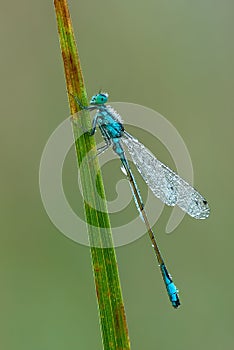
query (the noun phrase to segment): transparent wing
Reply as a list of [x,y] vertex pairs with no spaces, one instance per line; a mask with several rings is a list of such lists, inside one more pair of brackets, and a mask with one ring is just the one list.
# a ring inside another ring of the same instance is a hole
[[166,205],[173,206],[178,205],[180,208],[191,216],[198,219],[204,219],[209,216],[210,210],[207,202],[204,197],[174,172],[160,161],[142,144],[136,139],[129,134],[125,132],[122,138],[123,143],[126,145],[132,159],[141,175],[156,197],[163,201]]

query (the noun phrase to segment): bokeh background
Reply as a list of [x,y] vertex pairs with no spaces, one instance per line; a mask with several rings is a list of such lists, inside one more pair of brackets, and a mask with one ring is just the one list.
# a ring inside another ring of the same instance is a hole
[[[234,311],[233,252],[234,241],[233,228],[233,114],[234,110],[233,87],[234,83],[233,2],[229,0],[221,1],[169,1],[149,0],[143,1],[71,0],[70,7],[88,92],[91,96],[100,88],[108,90],[113,101],[133,102],[155,109],[169,120],[177,128],[187,145],[193,162],[196,186],[209,201],[212,211],[209,220],[200,222],[187,216],[171,236],[164,233],[171,208],[166,208],[156,225],[160,244],[180,291],[182,306],[178,311],[172,309],[167,298],[147,234],[132,244],[116,249],[132,347],[136,350],[167,349],[183,350],[188,349],[234,349],[233,318]],[[23,0],[19,2],[4,2],[1,7],[0,19],[1,53],[1,135],[0,139],[1,167],[0,301],[0,341],[2,350],[81,349],[102,349],[89,249],[68,239],[53,226],[41,203],[38,181],[38,170],[42,150],[50,134],[69,114],[55,18],[52,1],[47,2]],[[82,213],[82,203],[76,193],[76,170],[74,153],[72,149],[67,158],[64,171],[64,188],[75,211]],[[163,145],[148,135],[131,129],[161,159],[173,167],[173,161]],[[116,198],[115,186],[107,180],[114,173],[115,182],[123,178],[117,161],[103,169],[108,199]],[[114,221],[125,222],[129,214],[137,215],[132,202],[129,208],[113,217]]]

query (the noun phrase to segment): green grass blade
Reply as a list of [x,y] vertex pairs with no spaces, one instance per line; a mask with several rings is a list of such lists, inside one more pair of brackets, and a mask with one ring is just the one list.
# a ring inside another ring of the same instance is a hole
[[[104,350],[126,350],[130,349],[127,325],[116,259],[109,219],[105,202],[95,195],[96,188],[101,197],[105,199],[105,193],[98,161],[97,157],[93,157],[92,161],[86,161],[86,156],[89,151],[95,155],[96,147],[94,138],[83,134],[80,130],[90,128],[90,121],[88,113],[82,113],[85,115],[73,125],[78,166],[83,165],[80,169],[80,175],[84,199],[84,205],[89,238],[93,272],[94,276],[102,336]],[[69,94],[75,95],[79,98],[83,105],[87,105],[87,96],[82,72],[74,35],[67,2],[66,0],[54,0],[55,11],[57,20],[61,51],[64,65],[65,76],[69,102],[71,114],[75,114],[78,110],[73,97]]]

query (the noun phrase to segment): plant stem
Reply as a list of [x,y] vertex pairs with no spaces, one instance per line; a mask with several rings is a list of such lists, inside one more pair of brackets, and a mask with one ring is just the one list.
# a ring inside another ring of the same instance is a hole
[[[83,134],[82,130],[90,128],[90,119],[88,113],[82,113],[82,116],[74,116],[73,130],[74,134],[78,166],[80,170],[80,175],[84,199],[84,206],[88,231],[93,272],[95,283],[103,345],[103,350],[129,350],[130,346],[126,318],[119,277],[116,256],[114,248],[109,218],[106,205],[104,188],[98,161],[96,154],[96,146],[94,137]],[[74,115],[79,109],[74,100],[73,96],[77,96],[83,105],[87,105],[88,103],[81,66],[79,58],[67,2],[66,0],[54,0],[60,44],[64,67],[66,83],[71,114]],[[87,152],[91,152],[91,161],[87,161]]]

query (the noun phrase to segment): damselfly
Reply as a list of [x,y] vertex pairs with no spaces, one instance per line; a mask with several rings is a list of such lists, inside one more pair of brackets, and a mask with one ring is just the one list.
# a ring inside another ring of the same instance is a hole
[[207,201],[192,187],[184,180],[160,161],[142,144],[125,131],[120,115],[110,106],[105,104],[108,100],[108,94],[99,92],[91,98],[89,107],[82,106],[78,98],[74,96],[75,100],[83,110],[96,111],[92,124],[92,128],[88,135],[93,136],[98,125],[105,142],[104,146],[97,151],[99,155],[111,146],[122,162],[122,169],[129,181],[135,203],[141,218],[145,224],[155,252],[166,288],[170,300],[174,308],[178,308],[180,303],[178,291],[167,269],[160,251],[154,234],[150,225],[145,211],[143,202],[136,182],[128,161],[125,155],[123,145],[127,147],[130,155],[139,172],[156,197],[163,201],[166,205],[173,206],[177,205],[184,211],[196,219],[204,219],[208,217],[210,210]]

